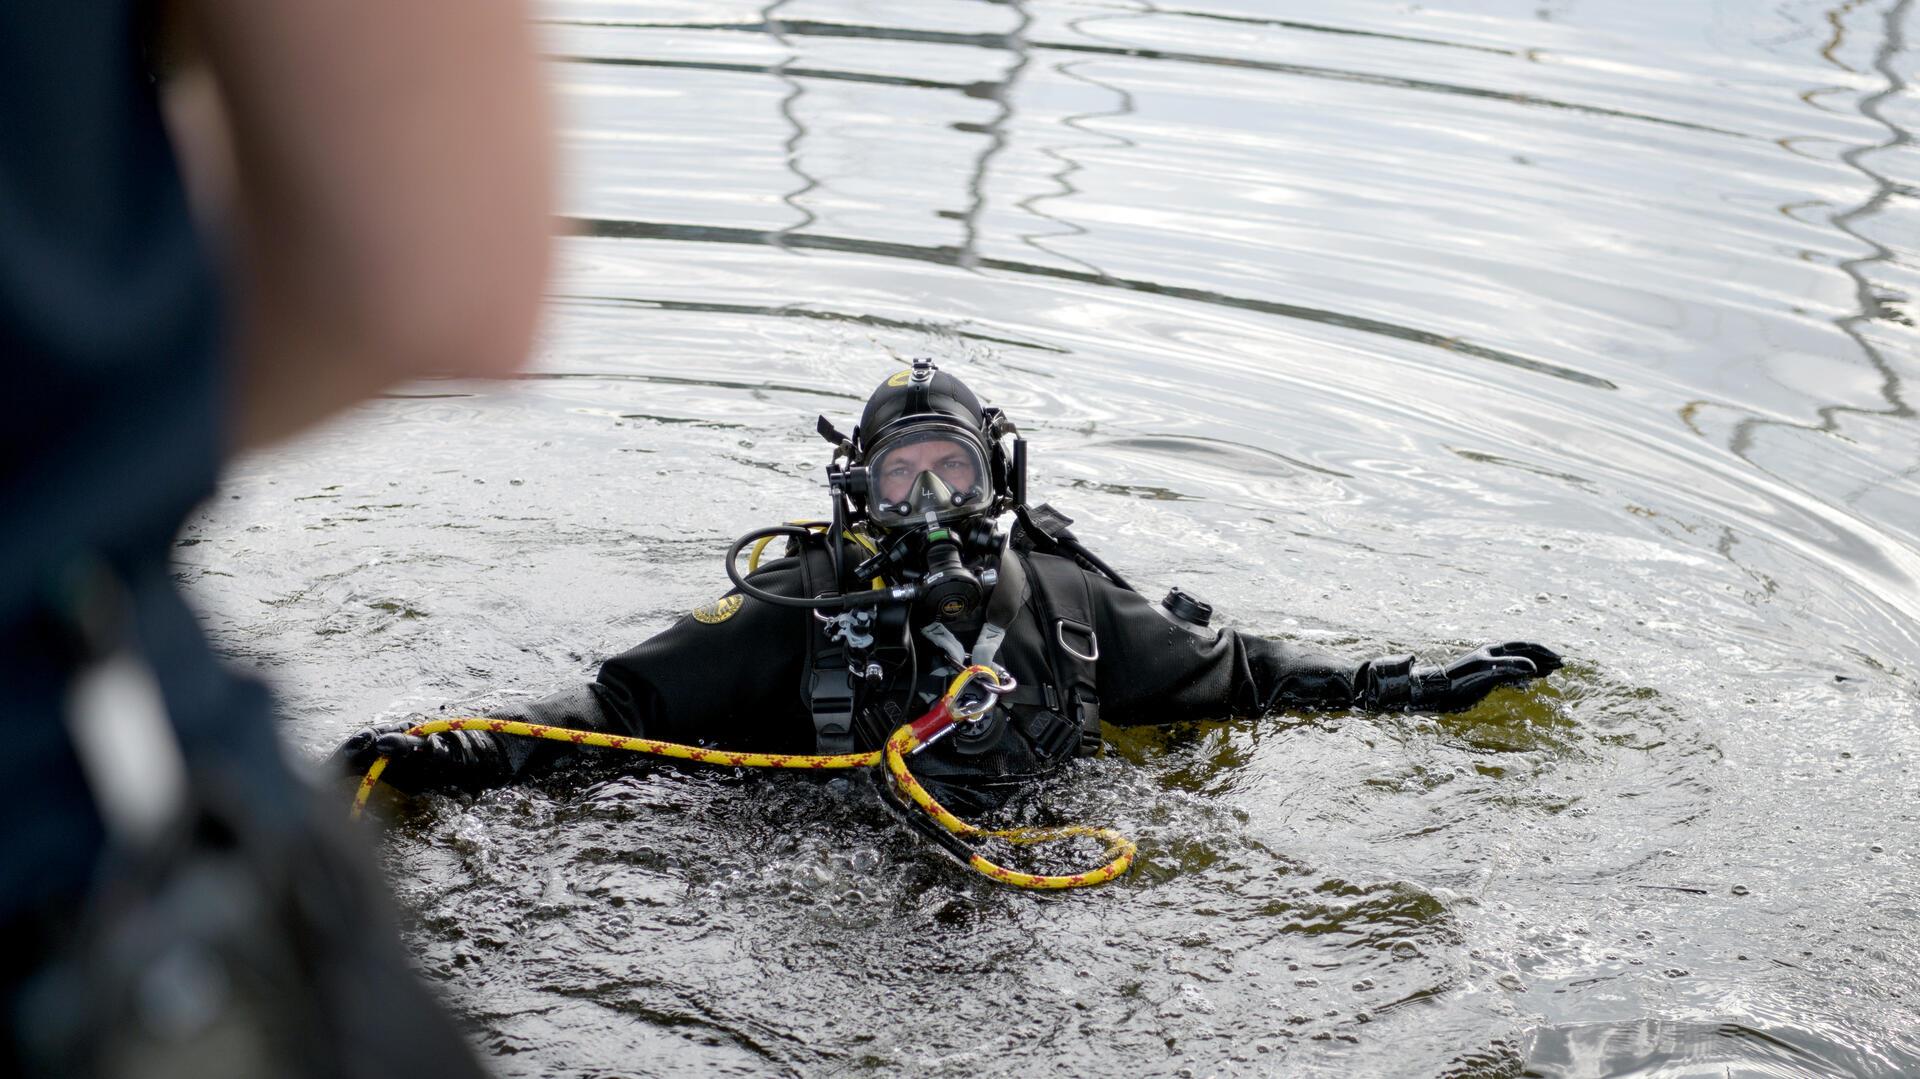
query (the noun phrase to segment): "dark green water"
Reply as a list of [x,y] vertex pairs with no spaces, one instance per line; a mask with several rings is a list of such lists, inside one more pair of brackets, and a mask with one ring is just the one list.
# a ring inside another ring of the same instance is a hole
[[863,786],[658,767],[417,806],[390,829],[389,864],[419,922],[409,940],[507,1076],[894,1074],[1899,1076],[1920,1073],[1920,434],[1914,411],[1920,314],[1920,4],[1895,2],[1155,3],[807,2],[684,4],[573,0],[542,9],[565,114],[569,219],[549,327],[529,372],[513,384],[429,383],[373,403],[299,445],[244,461],[179,550],[183,573],[226,653],[277,678],[292,740],[314,756],[373,716],[545,694],[723,591],[724,544],[752,525],[821,512],[819,411],[842,422],[902,358],[931,354],[1013,414],[1034,444],[1036,488],[1144,588],[1195,590],[1238,627],[1361,655],[1534,636],[1572,657],[1564,674],[1455,717],[1284,716],[1109,734],[1109,753],[1036,792],[1036,805],[1136,835],[1141,867],[1105,890],[1047,898],[1006,890],[952,868],[880,814]]

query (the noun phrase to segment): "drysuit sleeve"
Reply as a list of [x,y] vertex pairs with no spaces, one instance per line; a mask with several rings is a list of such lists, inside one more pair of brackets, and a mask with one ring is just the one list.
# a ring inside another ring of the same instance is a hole
[[[731,592],[695,610],[649,640],[604,662],[593,682],[568,688],[538,700],[491,709],[488,716],[543,725],[728,748],[810,753],[814,732],[800,700],[807,610],[775,606]],[[379,755],[401,749],[416,750],[393,758],[387,780],[402,790],[453,789],[474,791],[532,778],[583,759],[622,752],[480,730],[435,735],[406,744],[386,745],[379,737],[396,735],[423,717],[413,717],[384,728],[370,728],[350,738],[334,755],[341,768],[357,776]],[[798,595],[802,592],[798,559],[781,559],[752,576],[753,584],[779,594]]]
[[[774,605],[731,591],[718,600],[696,609],[656,636],[604,662],[590,688],[609,730],[624,734],[721,748],[770,752],[811,752],[815,735],[801,697],[806,638],[813,615],[808,609]],[[750,579],[755,586],[778,595],[805,595],[799,558],[783,558],[760,569]]]
[[1368,666],[1287,643],[1225,629],[1196,632],[1163,616],[1146,597],[1089,573],[1099,646],[1097,673],[1103,720],[1122,725],[1159,724],[1193,719],[1260,715],[1275,710],[1362,707]]
[[1459,711],[1473,706],[1494,689],[1549,675],[1562,666],[1561,656],[1545,646],[1523,640],[1481,646],[1440,666],[1416,666],[1414,655],[1377,657],[1357,663],[1285,643],[1229,630],[1199,634],[1164,617],[1146,598],[1089,572],[1100,644],[1097,672],[1103,719],[1120,724],[1140,724],[1235,715],[1258,715],[1277,710],[1356,708],[1372,711]]
[[[524,714],[495,713],[537,723],[719,748],[768,752],[812,752],[813,729],[800,704],[805,636],[811,616],[808,610],[776,606],[733,592],[695,609],[650,639],[603,662],[593,683],[560,692],[525,707]],[[622,751],[574,747],[557,741],[498,736],[516,779],[550,771],[579,756],[628,755]],[[767,565],[750,578],[755,586],[783,595],[800,595],[798,559],[784,559]]]

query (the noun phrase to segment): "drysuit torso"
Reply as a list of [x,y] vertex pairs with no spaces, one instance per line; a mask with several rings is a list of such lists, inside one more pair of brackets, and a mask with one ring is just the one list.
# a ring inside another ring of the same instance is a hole
[[[1330,708],[1362,703],[1366,666],[1229,630],[1202,630],[1174,619],[1146,598],[1058,554],[1016,551],[1033,586],[1008,621],[996,659],[1020,683],[1001,709],[971,729],[957,731],[914,757],[913,769],[957,813],[990,808],[1026,781],[1098,746],[1098,723],[1133,725],[1264,713],[1277,708]],[[772,605],[731,591],[643,643],[603,662],[594,683],[520,707],[496,710],[501,717],[737,750],[789,753],[826,752],[816,714],[824,698],[817,677],[847,666],[811,610]],[[958,667],[913,621],[898,636],[897,655],[884,655],[885,678],[854,696],[847,749],[875,749],[890,731],[921,714]],[[748,578],[758,588],[790,597],[820,594],[819,570],[804,553],[768,563]],[[501,746],[503,779],[545,770],[578,750],[557,742],[507,738]],[[954,638],[971,646],[978,622],[952,626]]]
[[[931,707],[968,663],[993,663],[1013,678],[1012,687],[985,716],[961,724],[916,755],[915,770],[950,808],[975,812],[994,807],[1023,783],[1050,772],[1074,755],[1092,755],[1099,750],[1098,646],[1087,574],[1066,560],[1009,549],[1002,552],[994,592],[969,619],[940,623],[900,607],[868,620],[870,648],[851,648],[845,635],[824,621],[808,637],[801,695],[815,730],[815,753],[862,751],[878,748],[896,730]],[[832,577],[832,562],[821,544],[800,553],[802,576],[812,593]]]

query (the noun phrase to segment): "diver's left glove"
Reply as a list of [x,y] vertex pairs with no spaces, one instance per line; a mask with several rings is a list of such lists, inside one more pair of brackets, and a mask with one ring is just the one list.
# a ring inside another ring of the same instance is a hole
[[1439,712],[1459,711],[1471,707],[1494,689],[1548,675],[1563,665],[1561,657],[1549,648],[1532,642],[1514,641],[1480,647],[1440,667],[1415,667],[1412,654],[1370,660],[1361,670],[1356,684],[1358,703],[1370,709]]
[[471,730],[443,732],[425,736],[408,735],[405,731],[431,718],[418,713],[405,719],[363,729],[346,739],[329,758],[330,769],[354,776],[362,775],[380,757],[390,758],[381,780],[408,794],[426,790],[459,790],[471,793],[502,784],[512,777],[512,765],[498,737],[488,732]]

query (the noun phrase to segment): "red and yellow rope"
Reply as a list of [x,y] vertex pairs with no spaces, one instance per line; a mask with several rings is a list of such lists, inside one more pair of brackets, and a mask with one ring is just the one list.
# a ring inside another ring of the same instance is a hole
[[[710,749],[675,743],[492,718],[468,717],[429,720],[406,730],[407,735],[422,736],[451,731],[470,730],[562,741],[577,745],[617,749],[723,766],[825,770],[885,765],[895,789],[955,836],[998,838],[1024,847],[1079,837],[1100,839],[1107,844],[1108,861],[1094,870],[1073,874],[1033,874],[1006,868],[972,852],[967,864],[985,876],[1018,887],[1032,889],[1064,889],[1105,883],[1128,871],[1137,852],[1132,840],[1112,829],[1080,825],[1038,828],[984,829],[966,822],[943,807],[910,772],[905,758],[957,721],[952,705],[974,678],[1000,681],[990,668],[975,665],[961,672],[927,714],[895,731],[882,750],[838,755],[769,754]],[[359,784],[353,803],[353,816],[358,817],[389,762],[385,756],[375,760]]]

